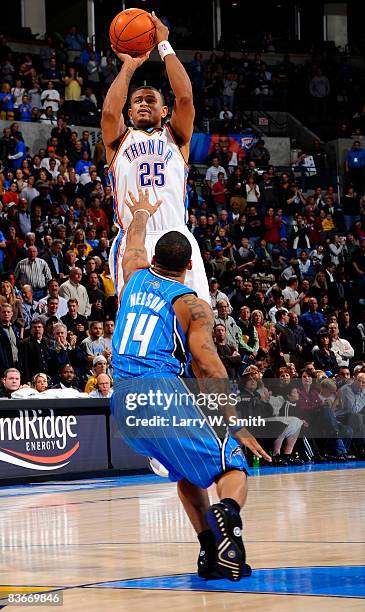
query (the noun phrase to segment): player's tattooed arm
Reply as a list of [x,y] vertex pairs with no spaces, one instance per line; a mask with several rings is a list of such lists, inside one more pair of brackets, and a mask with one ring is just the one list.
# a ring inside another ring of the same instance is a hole
[[139,269],[150,267],[145,247],[146,229],[148,220],[156,211],[159,207],[162,201],[158,201],[153,206],[149,202],[148,190],[143,191],[139,188],[138,193],[139,198],[138,202],[130,191],[129,195],[131,202],[125,199],[125,203],[131,211],[133,218],[127,232],[126,247],[122,262],[123,274],[125,285],[133,273]]
[[106,148],[107,162],[110,163],[119,140],[125,129],[125,124],[123,114],[123,109],[127,101],[130,82],[137,68],[143,64],[149,58],[149,53],[133,58],[127,54],[119,53],[113,48],[117,56],[123,63],[121,70],[111,85],[108,91],[104,101],[101,120],[101,125],[103,141]]

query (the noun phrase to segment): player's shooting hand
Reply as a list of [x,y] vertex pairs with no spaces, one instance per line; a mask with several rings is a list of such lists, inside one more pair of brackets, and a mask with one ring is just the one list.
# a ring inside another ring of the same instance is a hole
[[129,202],[126,198],[125,203],[131,212],[133,216],[140,210],[144,210],[148,212],[151,217],[159,207],[162,202],[161,200],[156,201],[155,204],[150,204],[148,190],[146,189],[144,193],[140,187],[138,190],[138,202],[132,192],[128,191],[131,202]]
[[156,28],[156,33],[155,37],[156,41],[156,44],[158,44],[162,41],[168,40],[169,32],[168,28],[156,15],[154,11],[150,14],[150,17],[154,24]]
[[255,456],[259,458],[263,458],[270,462],[273,460],[265,451],[258,442],[255,437],[246,430],[242,430],[237,432],[236,436],[241,444],[243,444],[246,448],[250,449]]
[[147,61],[150,55],[150,51],[140,56],[134,57],[128,54],[119,52],[112,45],[112,49],[117,56],[120,61],[124,64],[128,64],[130,66],[135,70],[141,66],[145,61]]

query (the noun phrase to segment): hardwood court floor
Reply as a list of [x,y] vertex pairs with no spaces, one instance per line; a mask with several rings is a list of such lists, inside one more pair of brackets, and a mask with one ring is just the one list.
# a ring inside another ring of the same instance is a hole
[[[335,596],[310,596],[305,580],[293,586],[295,595],[256,592],[244,593],[235,590],[237,584],[245,589],[245,579],[235,584],[225,582],[225,592],[216,592],[214,584],[200,581],[193,591],[189,585],[196,579],[189,576],[195,569],[198,546],[191,528],[177,500],[175,485],[152,475],[148,476],[85,482],[44,484],[0,490],[0,606],[5,603],[6,587],[34,587],[65,588],[63,610],[92,612],[113,610],[139,612],[222,610],[251,612],[260,610],[284,612],[302,611],[365,610],[365,600],[360,597],[343,597],[341,579],[337,581],[338,589]],[[342,469],[332,471],[281,473],[250,478],[248,503],[243,514],[245,539],[248,560],[255,569],[335,566],[363,566],[365,558],[365,469]],[[141,588],[126,588],[116,582],[108,588],[84,587],[134,578],[145,578]],[[159,578],[148,582],[148,577],[170,576],[176,574],[190,574],[186,577],[168,579],[167,590],[163,590]],[[17,611],[25,610],[20,605],[5,609]],[[174,589],[180,580],[181,591]],[[58,609],[47,605],[42,610]]]

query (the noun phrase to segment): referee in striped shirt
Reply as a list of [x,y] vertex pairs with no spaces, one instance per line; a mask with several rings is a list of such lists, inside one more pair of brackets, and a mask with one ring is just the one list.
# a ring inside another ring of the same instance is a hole
[[52,277],[50,269],[47,263],[42,259],[37,257],[38,253],[38,250],[36,246],[30,246],[28,249],[28,257],[19,261],[15,269],[14,273],[16,281],[19,285],[29,284],[32,286],[34,299],[37,301],[45,295],[45,287]]

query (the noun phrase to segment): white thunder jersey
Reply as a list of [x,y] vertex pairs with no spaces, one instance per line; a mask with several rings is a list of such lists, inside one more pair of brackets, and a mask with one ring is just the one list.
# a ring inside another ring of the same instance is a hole
[[146,130],[127,128],[123,136],[109,168],[109,174],[115,202],[116,219],[121,228],[126,230],[131,222],[132,216],[124,201],[128,196],[128,189],[138,200],[138,188],[149,190],[149,199],[152,204],[158,200],[162,200],[162,204],[158,211],[150,218],[147,224],[147,232],[164,231],[185,226],[187,220],[186,215],[186,184],[188,169],[180,150],[173,137],[171,129],[168,123],[162,128],[153,128]]
[[111,247],[109,258],[110,268],[118,296],[121,292],[124,284],[122,265],[122,259],[126,244],[126,232],[132,220],[132,215],[125,203],[129,190],[138,200],[138,188],[149,190],[149,200],[152,204],[158,200],[162,200],[162,204],[153,216],[148,220],[145,245],[149,261],[151,261],[158,239],[165,233],[171,230],[178,230],[186,236],[192,246],[192,269],[186,272],[185,284],[192,289],[202,298],[210,304],[209,288],[198,243],[186,225],[187,219],[186,186],[188,168],[175,141],[170,125],[166,123],[163,128],[153,128],[146,130],[127,128],[109,167],[109,175],[114,197],[115,220],[120,230]]

